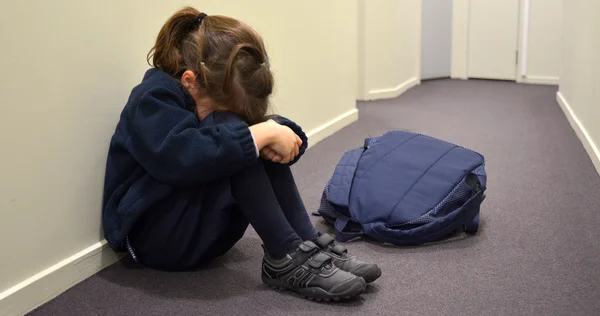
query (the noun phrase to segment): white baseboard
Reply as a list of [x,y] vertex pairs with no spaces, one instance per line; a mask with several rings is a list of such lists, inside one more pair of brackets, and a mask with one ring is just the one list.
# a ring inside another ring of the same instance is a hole
[[415,77],[409,79],[395,87],[391,88],[381,89],[377,89],[369,90],[365,96],[365,100],[387,99],[391,98],[395,98],[399,96],[411,88],[419,84],[420,82],[419,78]]
[[309,144],[309,148],[313,146],[328,137],[332,135],[343,128],[357,121],[358,119],[359,113],[358,109],[353,109],[348,111],[318,127],[307,132],[308,140]]
[[520,82],[530,84],[551,85],[559,85],[560,81],[558,77],[540,76],[524,76],[518,81]]
[[557,100],[562,109],[569,121],[573,129],[579,138],[585,148],[593,163],[598,173],[600,174],[600,151],[598,147],[587,130],[583,124],[579,119],[573,110],[568,102],[565,98],[560,91],[557,94]]
[[104,240],[95,244],[66,259],[44,270],[1,293],[0,294],[0,315],[5,316],[22,315],[29,312],[59,295],[71,287],[100,271],[106,267],[118,261],[122,256],[112,251]]

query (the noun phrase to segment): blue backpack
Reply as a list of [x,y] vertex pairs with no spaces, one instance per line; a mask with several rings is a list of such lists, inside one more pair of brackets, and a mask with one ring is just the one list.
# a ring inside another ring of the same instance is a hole
[[403,246],[416,245],[439,240],[458,230],[462,230],[468,233],[476,233],[478,229],[480,208],[486,188],[486,178],[484,157],[476,152],[429,136],[403,131],[391,131],[380,137],[367,139],[363,147],[346,152],[336,167],[334,174],[324,190],[319,210],[314,214],[321,216],[336,229],[336,238],[340,241],[346,241],[365,235],[377,241]]

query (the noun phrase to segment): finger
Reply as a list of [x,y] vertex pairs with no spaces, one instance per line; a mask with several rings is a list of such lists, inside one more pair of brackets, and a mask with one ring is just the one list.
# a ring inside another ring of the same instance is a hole
[[270,160],[277,154],[272,151],[273,150],[267,149],[263,149],[260,153],[261,158],[265,159],[266,160]]
[[302,146],[303,142],[301,138],[297,135],[296,136],[296,141],[298,145],[298,146]]
[[288,153],[282,160],[280,163],[285,164],[289,163],[291,159],[290,160],[291,153]]
[[270,156],[274,154],[275,154],[275,152],[269,148],[267,147],[266,147],[261,151],[261,155]]
[[277,155],[277,154],[273,152],[269,152],[264,158],[267,160],[273,160]]
[[276,155],[270,160],[275,163],[280,163],[282,160],[282,156],[278,155]]

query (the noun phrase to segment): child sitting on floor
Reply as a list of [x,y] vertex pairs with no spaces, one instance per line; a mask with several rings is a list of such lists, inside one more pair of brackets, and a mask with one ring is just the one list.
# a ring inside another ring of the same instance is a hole
[[169,270],[183,270],[196,268],[227,252],[244,234],[250,223],[264,242],[265,253],[262,265],[262,280],[270,286],[290,289],[312,299],[334,300],[357,296],[365,291],[366,283],[376,280],[382,273],[377,265],[363,262],[350,255],[328,235],[318,233],[311,223],[296,186],[289,167],[300,158],[307,146],[307,137],[299,126],[283,117],[266,115],[274,83],[262,38],[248,25],[228,17],[207,15],[188,7],[176,12],[162,28],[148,57],[153,68],[147,71],[141,83],[133,89],[110,144],[106,173],[103,221],[106,239],[114,250],[129,252],[136,261],[150,268]]

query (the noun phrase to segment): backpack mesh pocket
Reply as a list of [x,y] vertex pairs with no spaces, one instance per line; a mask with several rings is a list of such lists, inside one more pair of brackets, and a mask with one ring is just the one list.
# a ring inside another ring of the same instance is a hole
[[435,221],[449,214],[467,202],[479,189],[479,182],[476,175],[471,173],[457,184],[441,202],[430,211],[420,217],[404,223],[398,224],[386,225],[390,228],[402,230],[406,230],[418,227]]

